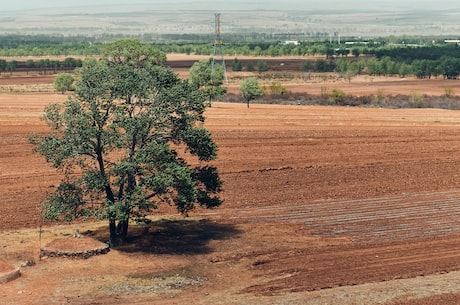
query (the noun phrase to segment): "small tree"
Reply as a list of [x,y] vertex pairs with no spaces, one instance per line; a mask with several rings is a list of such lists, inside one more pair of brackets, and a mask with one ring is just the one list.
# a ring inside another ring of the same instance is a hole
[[311,61],[303,61],[300,66],[300,69],[303,71],[311,71],[312,67],[312,65]]
[[67,91],[72,91],[75,89],[74,84],[74,77],[69,73],[61,73],[55,78],[54,82],[54,86],[55,90],[59,91],[63,94]]
[[317,72],[326,72],[328,70],[328,66],[327,62],[323,59],[317,59],[314,64],[314,70]]
[[220,205],[221,201],[217,196],[222,184],[215,168],[207,164],[216,157],[216,146],[207,130],[203,127],[206,96],[186,80],[182,80],[170,69],[163,66],[166,55],[137,40],[128,39],[115,42],[106,46],[101,60],[88,59],[79,71],[75,97],[71,96],[64,104],[52,104],[46,108],[44,118],[53,132],[46,135],[31,135],[30,142],[36,145],[35,150],[45,156],[52,165],[63,172],[64,178],[56,190],[44,203],[45,215],[54,219],[71,219],[94,216],[108,219],[111,244],[124,243],[127,239],[129,220],[148,222],[148,213],[160,203],[168,203],[175,206],[179,212],[186,214],[197,204],[210,208]]
[[355,56],[356,58],[360,56],[361,53],[359,49],[357,48],[353,48],[351,51],[354,57]]
[[258,97],[263,95],[263,91],[261,87],[260,86],[258,78],[254,77],[249,77],[242,81],[239,88],[240,92],[242,96],[246,101],[247,102],[247,106],[249,109],[249,102],[254,99]]
[[224,69],[222,65],[216,64],[212,68],[212,62],[209,60],[201,60],[201,61],[194,63],[189,72],[190,76],[189,79],[191,84],[197,88],[205,94],[208,98],[211,104],[212,100],[218,98],[222,96],[227,92],[227,88],[222,85],[225,79],[225,74]]
[[258,61],[257,62],[257,71],[260,72],[264,72],[268,71],[269,68],[267,62],[264,60],[260,60]]
[[232,63],[232,71],[237,72],[242,71],[242,65],[241,61],[237,58],[235,58]]
[[10,72],[10,75],[12,75],[15,70],[16,70],[18,62],[15,60],[13,60],[6,63],[6,70]]

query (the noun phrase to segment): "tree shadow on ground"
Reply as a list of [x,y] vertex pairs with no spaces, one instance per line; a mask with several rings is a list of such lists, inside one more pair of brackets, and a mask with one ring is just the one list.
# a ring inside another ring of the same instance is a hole
[[[133,253],[141,252],[152,254],[205,254],[213,251],[209,246],[209,242],[213,240],[222,240],[232,238],[238,238],[242,232],[234,226],[227,224],[222,224],[208,220],[169,220],[163,219],[152,223],[148,225],[138,226],[131,226],[130,229],[127,243],[114,248],[120,252]],[[95,232],[96,238],[103,239],[100,232]]]

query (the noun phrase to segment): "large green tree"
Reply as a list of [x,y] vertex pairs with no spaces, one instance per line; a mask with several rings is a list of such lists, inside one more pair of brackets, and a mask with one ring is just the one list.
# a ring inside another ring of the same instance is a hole
[[202,60],[194,63],[189,72],[189,77],[190,83],[204,93],[208,98],[210,104],[213,100],[223,96],[227,92],[227,88],[223,86],[225,79],[225,72],[223,66],[219,64],[214,64],[214,68],[211,60]]
[[44,118],[53,131],[45,135],[31,135],[30,140],[52,165],[64,173],[64,178],[56,190],[44,203],[45,215],[49,218],[70,220],[75,218],[96,216],[108,219],[111,244],[118,244],[126,241],[130,220],[148,221],[149,212],[160,203],[175,205],[180,212],[185,214],[197,204],[210,208],[218,206],[222,203],[218,196],[221,184],[216,168],[208,165],[215,158],[217,148],[211,137],[210,132],[203,127],[206,96],[186,80],[182,80],[170,69],[163,66],[166,58],[164,54],[137,40],[119,40],[106,46],[102,60],[86,60],[79,73],[75,96],[71,96],[64,104],[52,104],[46,108]]

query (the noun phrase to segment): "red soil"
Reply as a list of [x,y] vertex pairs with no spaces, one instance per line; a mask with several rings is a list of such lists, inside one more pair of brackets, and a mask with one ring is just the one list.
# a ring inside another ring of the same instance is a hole
[[[219,158],[215,162],[225,183],[222,197],[226,203],[220,208],[210,211],[198,209],[192,216],[204,220],[187,222],[161,222],[153,225],[146,236],[141,237],[142,229],[132,231],[133,244],[83,262],[60,260],[57,265],[48,260],[26,270],[25,276],[0,288],[0,298],[16,304],[60,304],[66,300],[73,304],[112,304],[114,299],[119,303],[149,304],[153,303],[176,304],[183,302],[209,304],[285,303],[291,304],[456,304],[460,298],[460,284],[455,276],[460,269],[460,180],[458,175],[460,168],[459,112],[433,109],[399,110],[354,108],[250,105],[215,103],[207,112],[207,125],[219,146]],[[61,94],[0,94],[0,191],[3,195],[0,231],[39,227],[39,203],[45,192],[54,188],[60,178],[26,142],[30,132],[43,132],[47,129],[38,118],[44,106],[51,102],[66,99]],[[137,280],[134,291],[116,290],[114,285],[146,277],[146,267],[163,279],[171,278],[171,272],[205,281],[178,290],[155,293],[137,289],[146,283]],[[18,294],[15,284],[32,294]],[[94,236],[102,240],[106,232],[104,228]],[[104,290],[110,279],[111,291]]]

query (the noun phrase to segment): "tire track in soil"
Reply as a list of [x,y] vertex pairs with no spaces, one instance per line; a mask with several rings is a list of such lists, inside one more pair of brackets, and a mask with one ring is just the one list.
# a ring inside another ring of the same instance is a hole
[[[431,274],[443,273],[460,269],[460,191],[453,190],[445,192],[435,192],[353,200],[321,201],[292,206],[274,206],[259,208],[239,209],[237,214],[226,211],[226,218],[237,223],[252,223],[275,222],[305,225],[312,234],[326,238],[330,236],[351,238],[350,244],[320,247],[298,244],[288,249],[280,250],[253,258],[250,268],[261,283],[246,288],[244,292],[259,295],[272,295],[289,292],[310,291],[342,286],[409,278]],[[212,218],[220,218],[219,212],[202,214]]]

